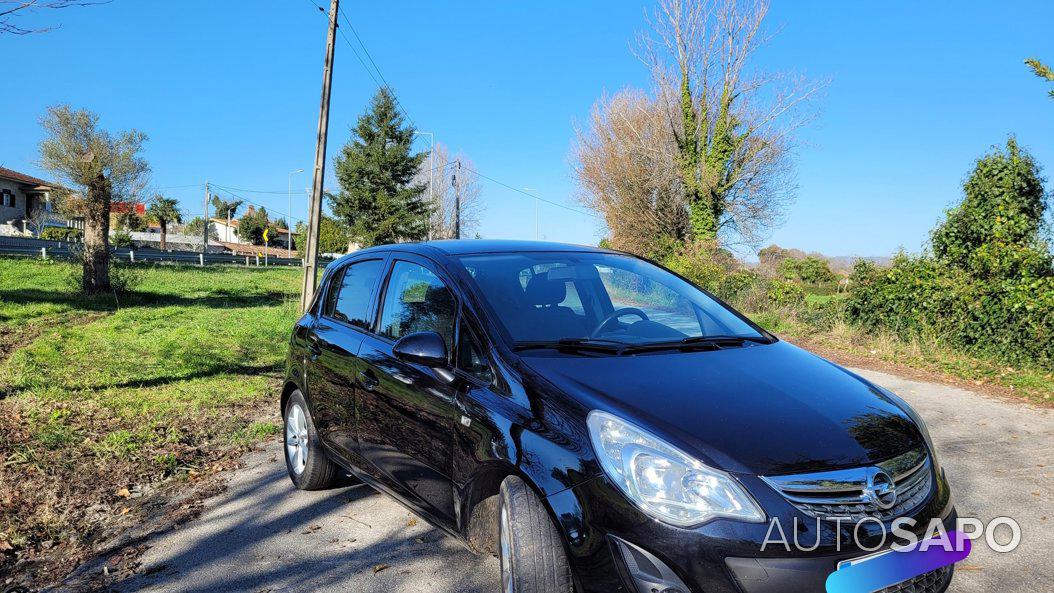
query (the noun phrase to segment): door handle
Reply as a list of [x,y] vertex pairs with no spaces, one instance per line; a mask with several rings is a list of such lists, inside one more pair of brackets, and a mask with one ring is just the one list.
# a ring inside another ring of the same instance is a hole
[[369,371],[361,371],[357,374],[364,390],[371,391],[379,385],[379,381],[373,373]]

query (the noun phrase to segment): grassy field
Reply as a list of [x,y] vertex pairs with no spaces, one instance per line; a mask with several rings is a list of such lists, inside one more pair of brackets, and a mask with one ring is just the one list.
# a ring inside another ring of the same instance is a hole
[[[133,295],[87,299],[67,291],[67,278],[73,271],[68,263],[0,259],[0,574],[57,550],[73,562],[82,555],[98,535],[112,529],[115,519],[127,513],[128,499],[153,490],[160,482],[202,474],[244,444],[278,431],[273,412],[291,325],[297,316],[299,271],[287,269],[192,268],[166,267],[138,268],[141,280]],[[38,570],[55,572],[64,569],[41,564]],[[62,575],[38,574],[41,583]]]

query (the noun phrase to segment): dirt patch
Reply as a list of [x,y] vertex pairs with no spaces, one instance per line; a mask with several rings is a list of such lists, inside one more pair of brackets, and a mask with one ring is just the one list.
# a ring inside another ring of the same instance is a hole
[[[0,592],[17,585],[36,592],[73,576],[80,590],[98,590],[94,584],[135,568],[141,542],[154,531],[172,528],[196,516],[203,500],[223,490],[223,473],[240,466],[241,458],[252,447],[221,440],[200,440],[188,426],[178,426],[188,434],[180,444],[145,448],[132,458],[100,457],[84,452],[71,459],[67,448],[57,456],[29,447],[31,438],[17,399],[7,399],[0,420]],[[119,425],[103,411],[88,415],[79,411],[79,424],[96,434],[103,434]],[[236,422],[274,421],[257,406],[233,406],[228,413]],[[171,459],[170,470],[159,469],[158,459]],[[62,413],[62,406],[58,406],[48,414]]]
[[207,500],[225,491],[231,470],[242,468],[245,450],[231,452],[230,456],[213,466],[210,473],[169,485],[141,503],[128,521],[130,525],[114,537],[98,543],[93,549],[85,551],[76,567],[58,584],[42,589],[50,593],[109,592],[109,586],[140,572],[140,558],[148,547],[146,543],[155,535],[176,529],[199,516]]

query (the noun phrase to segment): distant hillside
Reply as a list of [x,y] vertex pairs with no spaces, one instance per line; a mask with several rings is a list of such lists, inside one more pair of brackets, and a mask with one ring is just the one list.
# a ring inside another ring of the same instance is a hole
[[823,256],[829,263],[830,268],[836,273],[843,272],[851,272],[854,265],[858,260],[865,260],[874,263],[880,267],[884,267],[889,266],[892,258],[888,256]]
[[830,256],[817,252],[807,253],[801,250],[793,248],[783,248],[777,245],[771,245],[759,251],[758,256],[759,261],[755,263],[751,262],[745,264],[749,267],[757,270],[763,274],[774,274],[781,261],[785,259],[804,259],[808,257],[820,258],[827,261],[831,270],[837,274],[849,274],[857,261],[862,260],[870,261],[881,267],[889,266],[892,258],[888,256]]

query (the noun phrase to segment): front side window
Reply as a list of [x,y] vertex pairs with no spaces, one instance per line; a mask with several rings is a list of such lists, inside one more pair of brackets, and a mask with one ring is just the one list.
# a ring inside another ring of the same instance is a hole
[[653,264],[628,256],[600,253],[537,253],[471,255],[460,258],[482,296],[492,309],[496,320],[503,325],[515,344],[587,339],[634,345],[671,342],[688,338],[733,337],[762,340],[766,339],[756,328],[729,309],[689,283]]
[[393,266],[385,296],[379,333],[394,339],[413,333],[427,331],[437,331],[446,340],[448,352],[452,352],[456,309],[454,296],[438,277],[425,267],[411,262],[397,261]]
[[349,265],[332,281],[334,289],[330,291],[327,300],[326,315],[342,321],[365,329],[369,329],[370,319],[369,306],[383,266],[383,260],[367,260]]

